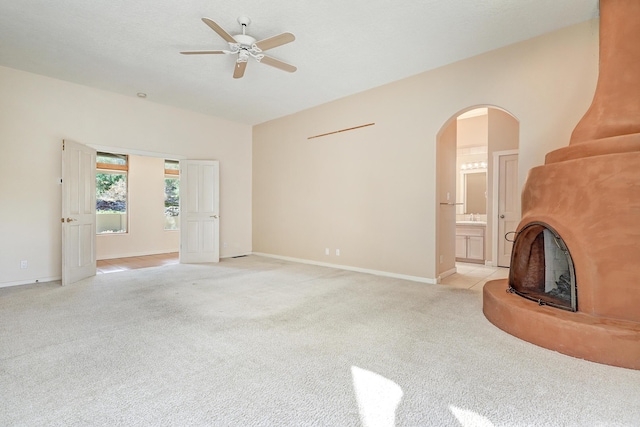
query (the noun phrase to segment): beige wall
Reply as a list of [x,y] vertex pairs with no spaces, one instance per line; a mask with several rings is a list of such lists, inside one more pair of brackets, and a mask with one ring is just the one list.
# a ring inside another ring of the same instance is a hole
[[[512,113],[520,122],[520,186],[531,167],[542,164],[546,152],[567,145],[573,128],[590,104],[596,83],[598,50],[598,22],[591,21],[494,51],[253,127],[253,248],[256,252],[433,279],[437,276],[436,247],[436,139],[439,132],[461,112],[479,105],[498,106]],[[371,122],[377,125],[308,141],[306,137]],[[334,248],[341,248],[341,257],[334,256]],[[323,255],[326,247],[332,249],[331,256]]]
[[[216,159],[220,161],[221,257],[251,252],[251,127],[213,117],[152,103],[153,94],[146,100],[123,96],[0,66],[0,145],[3,161],[0,171],[0,196],[3,207],[0,211],[0,286],[59,278],[61,270],[61,233],[60,229],[61,187],[58,181],[61,174],[61,140],[68,139],[94,146],[107,147],[135,154],[157,153],[175,158]],[[20,269],[20,260],[28,260],[28,269]]]
[[488,142],[488,114],[484,114],[482,115],[459,119],[457,121],[457,148],[467,147],[486,146]]
[[179,231],[173,230],[164,230],[165,221],[164,210],[164,158],[130,155],[129,160],[128,183],[128,233],[110,233],[98,235],[96,239],[96,259],[105,259],[161,253],[175,252],[179,251]]

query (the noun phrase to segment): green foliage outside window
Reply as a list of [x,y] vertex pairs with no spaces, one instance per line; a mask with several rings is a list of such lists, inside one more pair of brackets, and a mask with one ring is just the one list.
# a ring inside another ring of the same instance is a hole
[[165,230],[175,230],[179,229],[179,192],[180,182],[179,178],[169,178],[165,177]]
[[96,156],[96,163],[110,164],[123,165],[127,165],[127,157],[126,155],[98,152]]
[[121,173],[106,173],[98,172],[96,175],[96,209],[98,213],[117,212],[122,213],[126,213],[126,196],[127,190],[126,179],[126,175]]

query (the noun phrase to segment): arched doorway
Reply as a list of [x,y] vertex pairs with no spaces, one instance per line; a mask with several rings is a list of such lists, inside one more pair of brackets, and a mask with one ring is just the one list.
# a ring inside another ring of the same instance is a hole
[[517,225],[519,218],[519,189],[517,177],[517,155],[519,143],[519,122],[512,114],[497,106],[479,105],[464,109],[452,116],[442,127],[437,137],[436,155],[437,205],[436,259],[438,278],[442,279],[456,272],[456,262],[469,262],[481,265],[508,267],[510,243],[503,238],[506,232]]

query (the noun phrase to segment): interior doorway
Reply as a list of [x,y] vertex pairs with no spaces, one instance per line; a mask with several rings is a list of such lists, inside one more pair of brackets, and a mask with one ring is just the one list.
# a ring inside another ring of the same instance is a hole
[[[511,223],[499,222],[497,218],[505,213],[497,206],[500,179],[508,183],[510,197],[516,196],[516,201],[509,201],[510,205],[517,204],[518,212],[509,214],[511,218],[519,215],[519,187],[517,179],[517,155],[519,144],[519,122],[514,116],[501,108],[490,106],[475,106],[464,110],[451,117],[442,128],[437,137],[437,185],[438,193],[436,245],[438,278],[442,279],[456,272],[456,262],[474,263],[489,266],[509,266],[504,263],[504,253],[510,250],[510,246],[502,244],[506,228],[510,227]],[[507,176],[500,172],[499,164],[494,164],[494,154],[505,152],[515,156],[515,161],[511,157]],[[499,247],[502,255],[500,263],[498,257]]]
[[[178,206],[171,200],[167,200],[167,182],[179,180],[181,175],[177,169],[182,160],[181,156],[142,152],[102,146],[90,146],[66,141],[62,153],[63,188],[62,201],[62,285],[68,284],[96,274],[98,260],[182,253],[181,246],[188,247],[189,257],[181,258],[181,262],[217,262],[219,258],[219,169],[218,161],[185,161],[191,167],[189,174],[191,178],[185,189],[189,196],[188,206],[180,200]],[[128,168],[126,214],[127,228],[117,227],[118,232],[96,234],[96,151],[122,153],[135,162]],[[185,216],[175,214],[177,208],[178,213],[182,210],[190,215],[187,222]],[[194,215],[206,215],[206,220],[194,219]],[[146,214],[148,206],[152,208],[151,214]],[[145,184],[133,187],[133,182]],[[194,163],[199,167],[192,171]]]

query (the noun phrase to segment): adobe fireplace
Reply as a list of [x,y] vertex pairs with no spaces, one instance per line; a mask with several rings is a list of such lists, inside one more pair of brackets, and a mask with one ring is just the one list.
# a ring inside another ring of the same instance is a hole
[[600,0],[600,61],[598,82],[592,105],[575,128],[568,146],[548,153],[544,165],[530,170],[522,195],[522,219],[518,227],[512,255],[509,279],[487,282],[483,292],[483,310],[488,320],[507,332],[532,343],[569,355],[601,363],[640,370],[640,95],[640,0]]

